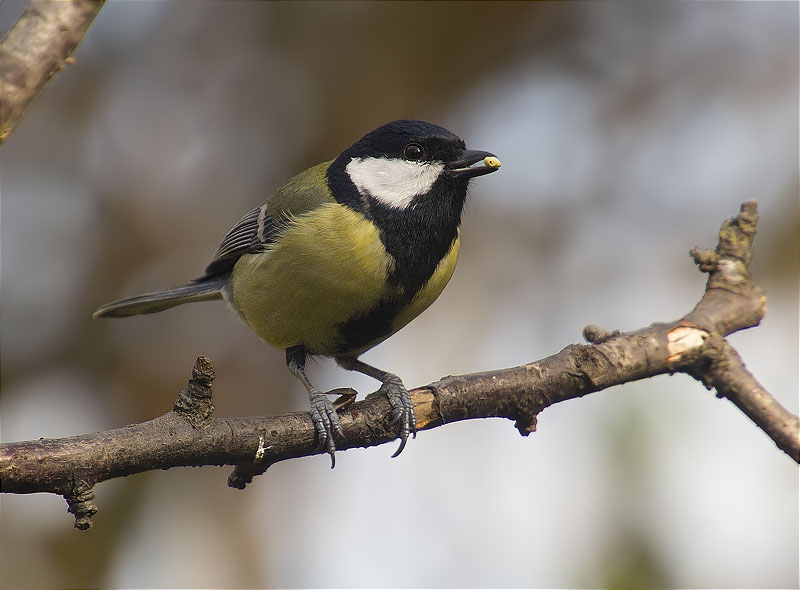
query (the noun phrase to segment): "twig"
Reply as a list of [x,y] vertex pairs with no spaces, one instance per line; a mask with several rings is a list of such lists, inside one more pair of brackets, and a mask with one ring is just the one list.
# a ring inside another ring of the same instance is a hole
[[[752,285],[749,272],[750,250],[757,220],[756,202],[744,203],[738,216],[723,223],[716,251],[691,251],[696,262],[709,276],[705,293],[695,309],[681,319],[625,333],[589,326],[583,332],[589,344],[572,344],[553,356],[514,368],[446,378],[411,392],[420,431],[465,419],[496,417],[510,418],[523,436],[534,431],[538,414],[548,406],[617,385],[666,373],[685,372],[729,399],[770,436],[779,448],[800,463],[800,420],[780,405],[747,371],[737,353],[723,338],[733,332],[758,325],[766,310],[766,299],[761,288]],[[51,492],[65,496],[80,528],[87,528],[96,509],[91,492],[94,485],[108,479],[151,470],[180,466],[235,465],[227,484],[240,490],[275,462],[316,454],[313,423],[306,412],[272,417],[212,418],[211,384],[215,375],[209,359],[198,357],[188,386],[180,393],[172,411],[149,421],[110,431],[65,438],[0,444],[0,491],[10,493]],[[386,398],[376,397],[348,405],[339,412],[346,439],[337,443],[339,449],[374,446],[392,441],[396,434],[390,424],[391,409]]]
[[26,110],[49,80],[66,65],[73,62],[72,53],[82,39],[95,17],[103,6],[105,0],[67,0],[63,1],[41,0],[32,0],[14,26],[0,43],[0,145],[4,142],[22,118]]

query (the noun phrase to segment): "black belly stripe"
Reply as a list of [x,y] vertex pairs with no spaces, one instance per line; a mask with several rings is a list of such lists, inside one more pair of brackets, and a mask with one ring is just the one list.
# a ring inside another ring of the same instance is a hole
[[407,306],[427,283],[446,254],[452,249],[454,239],[448,243],[444,256],[428,257],[427,263],[414,265],[412,272],[402,273],[402,266],[399,270],[396,265],[388,277],[387,291],[393,294],[381,300],[379,304],[366,314],[349,320],[339,325],[337,329],[342,346],[341,353],[345,357],[349,352],[365,350],[389,337],[393,334],[393,322],[406,305]]
[[386,292],[390,294],[368,313],[351,319],[338,326],[340,346],[337,355],[344,356],[359,353],[392,335],[392,325],[401,310],[408,305],[433,274],[441,261],[450,250],[457,237],[467,190],[467,180],[452,180],[442,177],[435,182],[430,192],[418,199],[408,208],[400,210],[388,206],[369,195],[360,195],[346,174],[335,175],[336,166],[332,165],[328,172],[329,183],[338,182],[338,194],[347,195],[347,199],[340,198],[340,202],[367,216],[378,228],[381,242],[395,263],[389,275]]
[[383,340],[392,334],[392,323],[404,303],[397,300],[384,300],[375,308],[366,315],[351,319],[339,326],[338,330],[342,345],[339,354],[346,356],[350,353],[363,349],[373,343]]

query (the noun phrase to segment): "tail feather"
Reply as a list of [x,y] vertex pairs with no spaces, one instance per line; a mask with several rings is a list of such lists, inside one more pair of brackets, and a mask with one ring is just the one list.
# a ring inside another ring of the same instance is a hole
[[183,285],[159,292],[148,293],[112,302],[101,306],[93,314],[93,318],[108,317],[125,317],[143,314],[157,313],[185,303],[214,300],[223,298],[222,289],[225,283],[225,279],[219,279]]

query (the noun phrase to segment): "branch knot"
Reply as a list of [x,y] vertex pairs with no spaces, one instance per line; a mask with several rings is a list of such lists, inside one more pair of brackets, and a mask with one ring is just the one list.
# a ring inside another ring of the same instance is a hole
[[212,398],[212,383],[215,376],[215,372],[211,360],[201,355],[197,357],[191,376],[185,388],[180,391],[173,407],[173,411],[188,420],[195,429],[204,428],[210,425],[212,420],[211,416],[214,409]]
[[74,527],[80,530],[86,530],[92,526],[92,517],[99,510],[94,501],[94,494],[93,487],[84,481],[76,485],[71,494],[64,494],[64,497],[68,504],[68,512],[73,514],[75,518]]

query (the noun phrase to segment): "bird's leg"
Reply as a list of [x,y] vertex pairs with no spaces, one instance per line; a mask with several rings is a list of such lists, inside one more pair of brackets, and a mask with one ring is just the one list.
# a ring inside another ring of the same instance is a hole
[[374,367],[352,357],[343,357],[335,359],[342,368],[356,371],[378,380],[382,383],[381,387],[371,395],[386,395],[393,410],[391,424],[400,423],[399,437],[401,441],[399,447],[392,457],[396,457],[404,450],[409,434],[416,437],[416,418],[411,398],[408,391],[398,376]]
[[286,364],[290,373],[300,380],[308,392],[310,404],[310,413],[315,429],[315,437],[318,442],[317,451],[326,448],[331,458],[331,469],[335,466],[335,448],[334,433],[344,438],[344,433],[334,406],[324,393],[313,386],[310,382],[305,372],[306,352],[304,346],[294,346],[286,349]]

